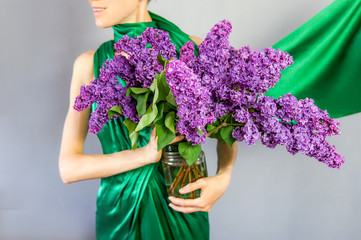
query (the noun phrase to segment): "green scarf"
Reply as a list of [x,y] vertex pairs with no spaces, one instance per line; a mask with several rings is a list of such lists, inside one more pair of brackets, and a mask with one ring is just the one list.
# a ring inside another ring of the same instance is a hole
[[282,72],[281,80],[275,86],[267,92],[268,96],[278,97],[289,92],[299,98],[313,98],[318,106],[322,109],[326,109],[331,117],[337,118],[356,113],[361,112],[361,99],[358,94],[361,88],[361,0],[335,0],[334,2],[289,35],[274,45],[274,48],[278,48],[283,51],[289,52],[294,58],[294,64]]

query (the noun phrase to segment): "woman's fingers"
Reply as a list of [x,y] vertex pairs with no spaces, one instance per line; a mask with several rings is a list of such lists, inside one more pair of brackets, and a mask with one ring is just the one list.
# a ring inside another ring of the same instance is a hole
[[155,126],[156,125],[152,125],[152,126],[151,136],[154,137],[155,135],[155,129],[156,131]]
[[201,208],[202,206],[201,201],[200,203],[200,198],[190,199],[186,199],[178,198],[171,196],[167,198],[172,202],[172,204],[177,206],[180,207],[190,207]]
[[185,213],[190,213],[198,211],[204,211],[200,208],[196,207],[183,207],[177,206],[171,203],[168,205],[174,209],[174,210]]
[[178,135],[180,136],[176,136],[173,140],[174,141],[172,141],[168,144],[174,144],[172,143],[178,142],[184,139],[184,135]]
[[152,125],[151,138],[157,139],[156,130],[156,129],[155,125]]
[[193,191],[197,191],[195,190],[200,189],[204,186],[204,179],[200,178],[202,179],[199,179],[195,182],[188,183],[188,184],[180,189],[179,190],[180,193],[183,194],[189,193]]

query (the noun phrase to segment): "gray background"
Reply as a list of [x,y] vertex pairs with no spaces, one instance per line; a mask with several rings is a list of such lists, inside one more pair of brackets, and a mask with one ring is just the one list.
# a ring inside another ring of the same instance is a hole
[[[84,181],[67,185],[61,182],[58,171],[58,157],[63,124],[68,105],[68,96],[73,63],[76,57],[87,50],[94,49],[113,35],[111,29],[97,29],[88,2],[67,0],[59,1],[40,0],[36,1],[18,1],[2,0],[0,19],[0,64],[1,68],[0,93],[0,240],[22,239],[29,240],[57,239],[78,240],[95,239],[95,203],[99,180]],[[361,129],[360,125],[361,115],[357,114],[340,119],[343,134],[330,140],[347,159],[341,170],[330,169],[315,160],[301,155],[291,156],[282,147],[272,151],[261,145],[248,147],[243,143],[239,144],[239,152],[230,187],[209,213],[212,239],[361,239],[361,201],[360,186],[361,180],[360,139]],[[252,0],[196,0],[159,0],[150,3],[150,9],[176,23],[186,32],[203,38],[212,26],[224,17],[233,23],[232,46],[250,45],[253,49],[267,47],[281,39],[329,4],[332,0]],[[216,142],[211,139],[204,146],[210,175],[214,175],[216,168],[215,148]],[[88,135],[84,153],[101,153],[100,145],[95,135]]]

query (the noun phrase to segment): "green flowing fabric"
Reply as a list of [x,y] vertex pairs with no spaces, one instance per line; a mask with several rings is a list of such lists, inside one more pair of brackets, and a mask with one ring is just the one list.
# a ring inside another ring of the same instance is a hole
[[[165,183],[161,161],[136,169],[101,179],[97,198],[96,221],[96,236],[98,240],[144,239],[149,240],[162,240],[177,239],[198,240],[209,239],[209,223],[208,212],[196,212],[187,214],[173,210],[168,204],[170,203]],[[115,57],[113,44],[126,34],[131,37],[137,36],[148,27],[155,27],[169,32],[172,42],[176,44],[178,49],[190,39],[187,34],[183,33],[178,27],[155,14],[150,12],[153,22],[132,23],[113,26],[115,39],[103,43],[96,51],[94,57],[94,76],[98,78],[99,70],[106,59]],[[104,154],[112,153],[132,148],[126,127],[123,123],[124,118],[118,118],[107,123],[97,135],[101,143]],[[143,147],[149,142],[151,127],[141,130],[138,140],[138,147]],[[92,112],[96,109],[96,102],[92,107]]]
[[294,58],[294,64],[282,72],[282,77],[275,87],[266,92],[268,96],[278,97],[289,92],[296,96],[299,99],[307,97],[314,99],[316,104],[322,109],[326,109],[331,117],[337,118],[356,113],[361,111],[361,100],[360,96],[361,84],[361,0],[336,0],[304,24],[289,35],[274,45],[274,48],[278,48],[283,51],[289,52]]

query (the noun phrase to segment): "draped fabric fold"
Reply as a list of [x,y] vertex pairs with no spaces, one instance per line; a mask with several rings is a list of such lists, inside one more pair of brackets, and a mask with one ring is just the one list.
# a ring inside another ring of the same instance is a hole
[[275,87],[266,92],[268,96],[278,97],[289,92],[296,96],[299,99],[307,97],[314,99],[316,104],[322,109],[326,109],[331,117],[341,117],[352,114],[357,113],[361,111],[361,100],[359,92],[361,88],[361,0],[335,0],[335,1],[293,32],[277,43],[273,47],[290,53],[294,58],[294,64],[282,72],[282,77]]
[[[158,162],[102,179],[98,190],[96,216],[96,236],[98,240],[120,240],[125,239],[168,240],[172,239],[203,240],[209,239],[209,225],[208,212],[196,212],[187,214],[176,211],[169,207],[169,202],[161,162]],[[103,63],[108,59],[114,57],[114,43],[126,34],[131,37],[139,36],[147,27],[155,27],[169,32],[171,40],[177,47],[177,51],[185,42],[192,40],[175,25],[155,14],[150,12],[153,22],[123,24],[114,26],[114,39],[103,43],[96,51],[94,57],[94,77],[99,78],[99,71]],[[131,149],[131,142],[126,128],[123,123],[124,118],[116,118],[107,123],[97,135],[101,143],[104,154],[108,154],[124,150]],[[138,138],[138,147],[143,147],[149,142],[151,127],[142,130]],[[98,104],[94,103],[91,108],[93,112]]]

